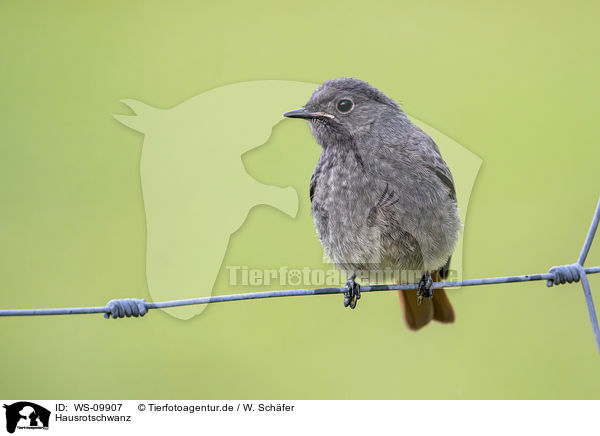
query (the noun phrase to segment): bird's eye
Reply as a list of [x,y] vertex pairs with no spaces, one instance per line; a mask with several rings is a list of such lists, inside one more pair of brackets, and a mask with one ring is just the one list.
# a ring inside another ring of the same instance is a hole
[[342,113],[347,113],[351,111],[354,105],[352,101],[348,99],[341,99],[337,104],[337,109]]

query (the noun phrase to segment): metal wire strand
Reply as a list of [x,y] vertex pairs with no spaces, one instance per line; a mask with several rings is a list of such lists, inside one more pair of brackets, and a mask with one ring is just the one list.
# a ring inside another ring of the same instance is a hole
[[[105,318],[142,317],[151,309],[156,309],[223,302],[293,296],[337,294],[346,292],[346,287],[267,291],[206,297],[149,303],[144,299],[127,298],[110,300],[106,306],[66,308],[34,309],[16,309],[0,310],[0,317],[19,316],[62,315],[103,313]],[[596,342],[600,353],[600,330],[587,275],[600,273],[600,266],[585,268],[583,266],[589,251],[600,221],[600,198],[596,210],[577,263],[551,267],[548,273],[449,281],[433,282],[433,288],[447,288],[545,280],[548,287],[556,285],[581,281]],[[360,292],[372,292],[416,289],[418,284],[392,284],[384,285],[362,286]]]

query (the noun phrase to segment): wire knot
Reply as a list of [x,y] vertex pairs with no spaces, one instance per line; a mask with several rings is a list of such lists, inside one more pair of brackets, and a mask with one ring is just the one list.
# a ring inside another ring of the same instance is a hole
[[106,309],[110,312],[104,313],[104,317],[108,319],[112,316],[113,319],[127,317],[133,317],[144,316],[147,312],[146,303],[145,299],[126,298],[122,299],[114,299],[107,302]]
[[555,266],[550,269],[548,273],[552,275],[553,277],[547,280],[547,286],[550,287],[554,285],[576,282],[580,281],[580,270],[581,266],[576,263],[574,264],[565,265],[559,266]]

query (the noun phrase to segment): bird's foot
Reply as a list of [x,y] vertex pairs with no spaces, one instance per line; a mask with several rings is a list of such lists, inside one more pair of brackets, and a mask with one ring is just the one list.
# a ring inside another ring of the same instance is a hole
[[346,291],[344,294],[344,306],[346,307],[350,306],[351,309],[354,309],[356,307],[357,303],[361,296],[360,291],[360,285],[354,280],[356,276],[354,273],[348,280],[346,284]]
[[433,280],[428,270],[422,277],[418,285],[417,298],[417,304],[421,304],[424,298],[433,299]]

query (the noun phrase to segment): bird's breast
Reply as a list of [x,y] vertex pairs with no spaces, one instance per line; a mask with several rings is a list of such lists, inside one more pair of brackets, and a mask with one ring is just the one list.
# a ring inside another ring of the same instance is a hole
[[361,162],[357,161],[351,153],[337,156],[323,156],[315,170],[312,211],[317,232],[326,254],[336,263],[345,265],[366,263],[371,254],[373,242],[378,240],[378,231],[369,220],[369,213],[373,203],[372,199],[374,188],[374,183],[368,176]]

